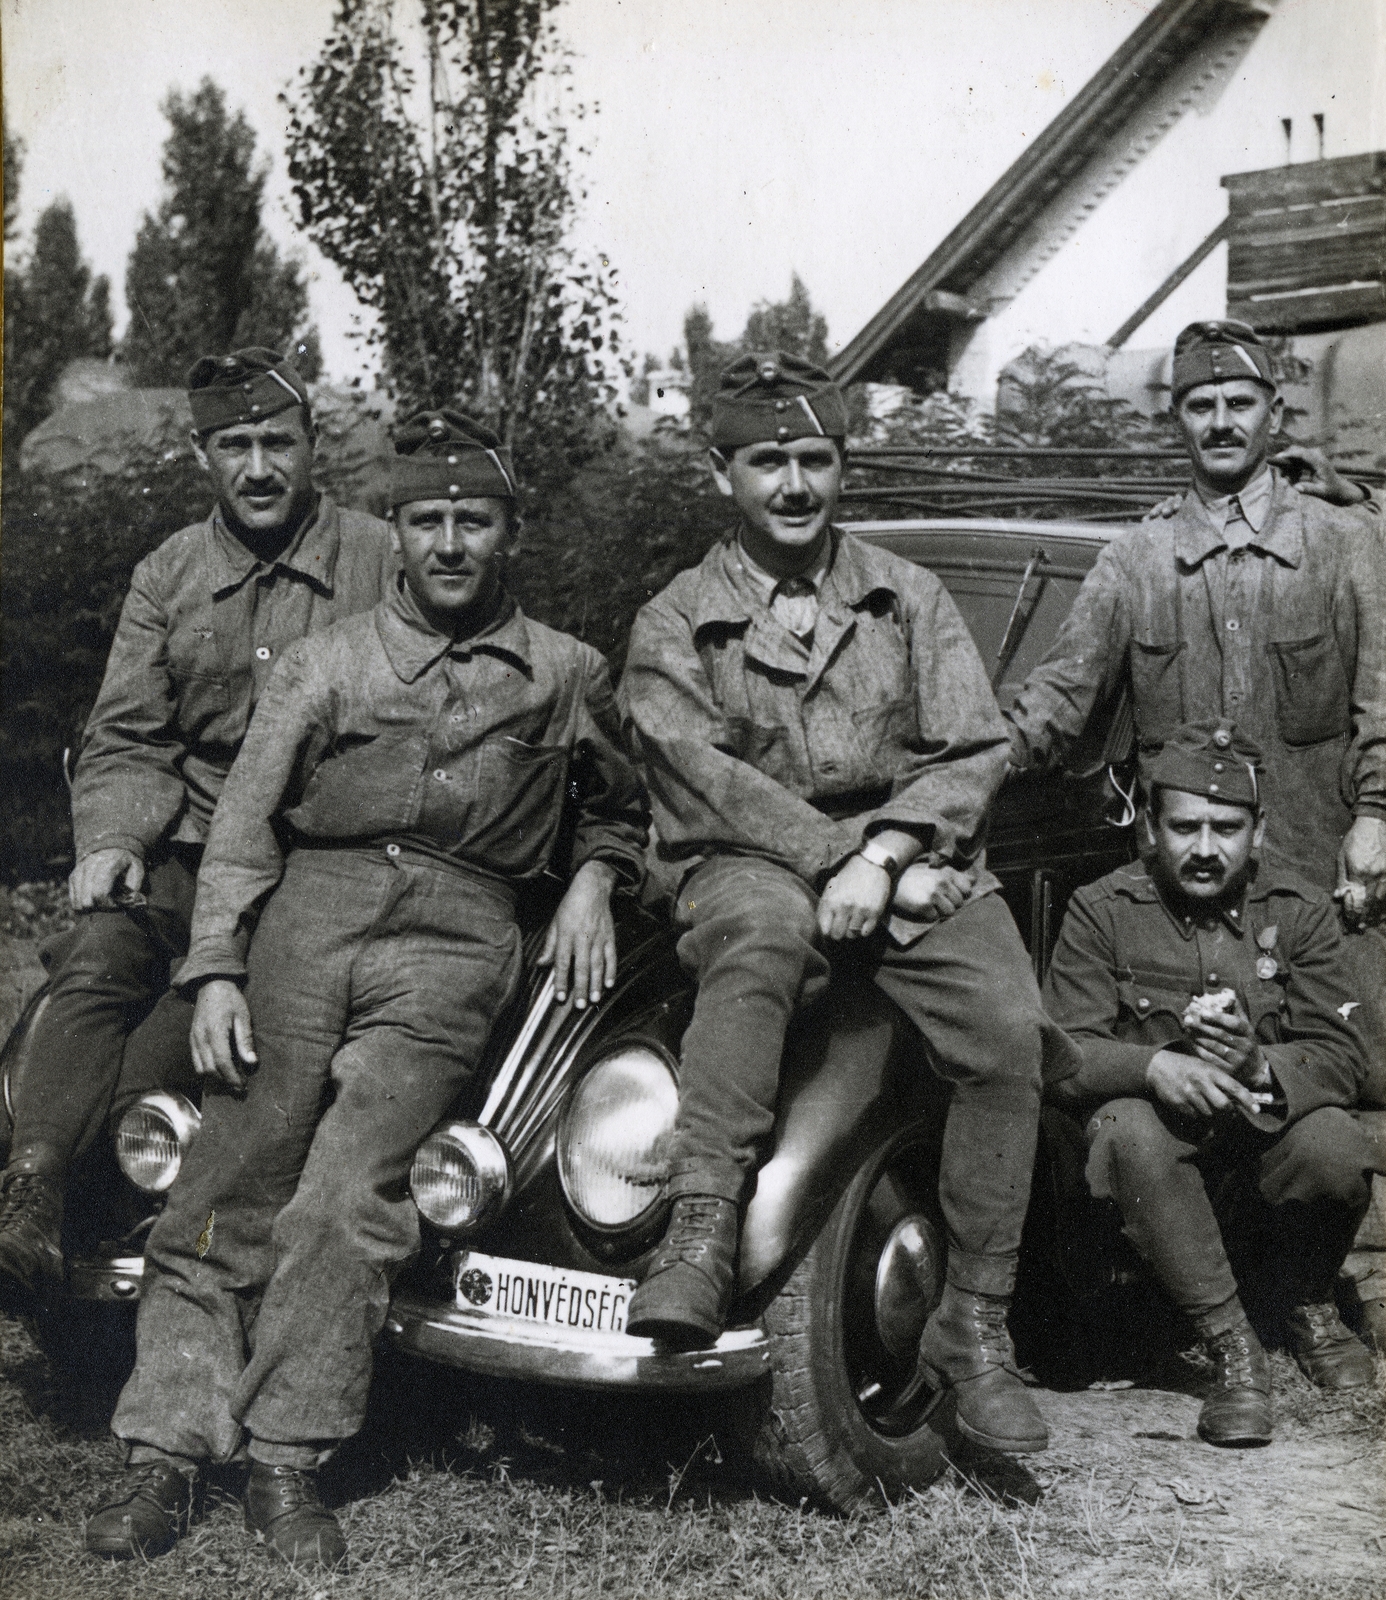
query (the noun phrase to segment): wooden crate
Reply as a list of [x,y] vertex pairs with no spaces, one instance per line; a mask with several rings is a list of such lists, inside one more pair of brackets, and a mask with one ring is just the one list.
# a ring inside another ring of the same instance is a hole
[[1229,195],[1228,314],[1262,331],[1294,333],[1386,319],[1386,151],[1227,176],[1221,180]]

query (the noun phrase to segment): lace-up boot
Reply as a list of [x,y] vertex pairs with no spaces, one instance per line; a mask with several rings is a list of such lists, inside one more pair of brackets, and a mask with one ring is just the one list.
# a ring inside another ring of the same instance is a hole
[[252,1461],[244,1502],[245,1526],[266,1544],[273,1555],[296,1568],[335,1567],[346,1559],[346,1544],[336,1517],[321,1504],[316,1485],[315,1471]]
[[724,1327],[733,1287],[739,1220],[738,1207],[731,1201],[713,1196],[689,1195],[676,1198],[666,1235],[631,1302],[626,1330],[634,1335],[653,1338],[682,1349],[699,1349],[714,1343]]
[[1040,1412],[1019,1377],[1007,1322],[1009,1299],[970,1292],[948,1283],[939,1306],[930,1317],[921,1336],[918,1373],[931,1388],[953,1390],[958,1430],[977,1444],[1005,1453],[1030,1453],[1048,1448],[1048,1432]]
[[62,1183],[44,1174],[20,1171],[9,1176],[0,1195],[0,1279],[9,1278],[31,1293],[45,1281],[61,1281],[63,1273],[61,1242],[63,1211]]
[[187,1529],[191,1520],[195,1478],[168,1460],[157,1460],[127,1467],[112,1494],[93,1512],[86,1524],[85,1540],[87,1549],[94,1554],[117,1559],[147,1558],[167,1552]]
[[1235,1298],[1230,1304],[1195,1320],[1215,1369],[1212,1386],[1202,1406],[1197,1425],[1199,1435],[1210,1444],[1231,1447],[1253,1446],[1268,1443],[1272,1435],[1271,1379],[1268,1359],[1240,1304]]
[[1287,1328],[1291,1349],[1302,1371],[1316,1385],[1332,1391],[1370,1386],[1374,1378],[1373,1364],[1365,1346],[1345,1327],[1333,1303],[1299,1305],[1287,1317]]

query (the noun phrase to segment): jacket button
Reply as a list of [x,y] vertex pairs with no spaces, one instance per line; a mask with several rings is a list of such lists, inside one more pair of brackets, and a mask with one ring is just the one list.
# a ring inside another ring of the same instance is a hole
[[1210,985],[1214,985],[1218,984],[1219,980],[1217,973],[1210,971],[1207,975],[1207,981]]
[[255,653],[256,658],[262,661],[270,659],[272,651],[269,647],[263,645],[256,648]]
[[395,843],[390,843],[385,846],[385,852],[387,856],[392,858],[400,856],[400,846]]
[[446,781],[448,775],[445,769],[439,768],[434,771],[433,775],[436,780],[442,781]]
[[1138,1008],[1142,1010],[1149,1009],[1151,1001],[1145,997],[1141,997],[1138,1002]]

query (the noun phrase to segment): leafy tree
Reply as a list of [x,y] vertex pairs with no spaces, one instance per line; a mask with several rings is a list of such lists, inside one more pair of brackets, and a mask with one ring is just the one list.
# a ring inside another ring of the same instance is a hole
[[704,304],[694,304],[684,318],[684,338],[688,367],[693,379],[690,395],[691,416],[696,424],[706,428],[721,372],[736,355],[750,351],[779,350],[798,355],[822,365],[827,362],[827,319],[814,309],[808,289],[795,272],[787,299],[778,302],[760,301],[753,306],[740,337],[730,343],[715,339],[711,318]]
[[3,131],[4,240],[7,244],[16,236],[20,179],[22,170],[24,148],[23,141],[10,135],[6,122]]
[[181,386],[189,366],[204,353],[219,353],[253,343],[282,350],[293,346],[304,377],[315,377],[321,365],[316,334],[309,326],[307,290],[296,262],[283,260],[260,226],[267,166],[255,162],[255,136],[242,111],[230,116],[224,93],[209,77],[190,96],[171,91],[161,107],[171,127],[161,159],[165,193],[155,213],[143,216],[127,268],[126,295],[131,314],[122,352],[137,384]]
[[93,280],[90,267],[81,256],[72,206],[64,196],[51,204],[38,218],[28,263],[20,270],[6,272],[4,395],[6,442],[16,444],[51,410],[54,387],[66,364],[80,356],[106,358],[112,348],[108,282],[103,276]]
[[290,96],[289,169],[303,227],[375,317],[365,337],[379,347],[387,381],[407,405],[454,403],[488,420],[515,449],[531,483],[557,479],[612,438],[605,407],[621,368],[614,272],[606,261],[582,261],[567,241],[578,203],[571,168],[569,128],[586,114],[568,95],[569,54],[551,17],[558,0],[341,0],[329,38]]

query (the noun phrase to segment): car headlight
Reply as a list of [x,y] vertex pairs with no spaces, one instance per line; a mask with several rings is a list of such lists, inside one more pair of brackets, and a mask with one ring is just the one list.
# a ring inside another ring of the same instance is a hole
[[141,1191],[153,1194],[166,1192],[174,1182],[201,1123],[201,1112],[180,1094],[157,1091],[142,1096],[122,1117],[116,1136],[117,1162],[124,1176]]
[[598,1061],[575,1087],[565,1108],[557,1140],[558,1171],[566,1198],[580,1218],[595,1227],[618,1228],[633,1224],[658,1202],[666,1172],[666,1153],[678,1106],[678,1089],[673,1070],[664,1056],[651,1045],[632,1040]]
[[438,1229],[452,1234],[474,1232],[490,1221],[509,1196],[511,1177],[508,1159],[503,1145],[492,1131],[473,1122],[454,1121],[437,1128],[417,1149],[410,1175],[410,1189],[419,1212]]

